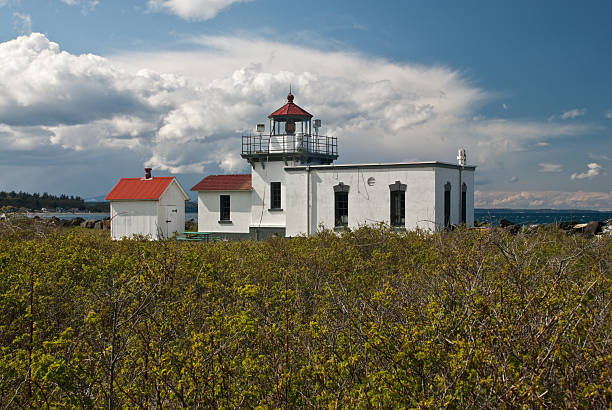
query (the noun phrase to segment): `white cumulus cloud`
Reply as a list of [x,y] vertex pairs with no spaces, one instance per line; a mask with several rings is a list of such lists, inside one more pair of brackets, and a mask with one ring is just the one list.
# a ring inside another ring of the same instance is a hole
[[599,164],[595,163],[589,163],[587,166],[588,170],[586,172],[582,173],[574,173],[571,175],[571,179],[574,180],[587,179],[591,179],[597,176],[602,172],[602,168]]
[[[412,65],[354,53],[324,51],[261,39],[248,39],[237,37],[203,37],[196,40],[198,50],[169,53],[160,52],[116,55],[106,58],[90,54],[75,55],[62,50],[42,34],[36,33],[0,44],[0,118],[0,142],[5,150],[47,152],[50,148],[87,153],[101,149],[124,153],[129,152],[153,167],[175,173],[202,173],[206,168],[238,170],[247,166],[239,157],[242,132],[249,132],[282,104],[291,83],[297,103],[323,121],[321,133],[338,137],[341,162],[376,162],[414,160],[454,160],[458,147],[467,147],[469,158],[483,168],[496,165],[501,156],[524,149],[538,141],[585,132],[590,127],[580,124],[492,119],[472,120],[482,105],[491,98],[488,92],[473,85],[458,72],[447,67]],[[49,153],[44,160],[53,161]]]
[[587,112],[586,108],[578,109],[579,108],[575,108],[573,109],[565,112],[560,115],[559,118],[564,119],[573,119],[582,116]]
[[253,0],[148,0],[148,10],[157,12],[161,11],[176,15],[186,20],[208,20],[213,18],[221,11],[234,3],[248,2]]
[[551,173],[561,172],[562,170],[562,166],[561,164],[547,163],[539,163],[539,170],[540,172]]

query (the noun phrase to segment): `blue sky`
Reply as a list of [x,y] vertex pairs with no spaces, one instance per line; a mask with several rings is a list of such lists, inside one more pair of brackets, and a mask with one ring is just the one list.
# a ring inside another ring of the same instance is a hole
[[340,163],[428,160],[454,162],[457,148],[466,147],[469,162],[477,165],[477,207],[532,207],[612,209],[612,27],[612,3],[608,1],[573,2],[565,1],[426,1],[345,1],[300,3],[271,0],[136,0],[132,1],[84,0],[0,0],[0,189],[76,194],[88,197],[106,194],[120,177],[140,175],[144,164],[153,165],[155,175],[176,175],[186,189],[207,174],[248,171],[239,155],[241,135],[282,105],[291,82],[297,103],[323,120],[324,132],[340,138]]

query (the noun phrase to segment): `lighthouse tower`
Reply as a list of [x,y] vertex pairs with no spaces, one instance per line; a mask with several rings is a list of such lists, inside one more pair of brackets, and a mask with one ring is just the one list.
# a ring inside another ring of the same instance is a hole
[[269,132],[265,133],[265,124],[257,124],[257,134],[242,136],[242,149],[241,156],[251,164],[252,170],[251,222],[250,230],[257,238],[261,232],[285,235],[287,208],[287,192],[296,188],[287,186],[287,174],[284,168],[295,166],[318,166],[331,164],[338,156],[337,138],[319,135],[320,120],[314,120],[312,115],[294,103],[294,97],[290,92],[284,105],[269,115]]
[[264,169],[268,162],[281,161],[288,165],[314,165],[330,164],[338,158],[336,138],[319,135],[318,131],[321,124],[320,120],[315,119],[313,124],[312,115],[294,103],[294,97],[290,92],[287,97],[287,103],[269,115],[269,133],[265,135],[265,124],[257,124],[258,135],[242,136],[242,157],[248,160],[254,169],[258,162]]

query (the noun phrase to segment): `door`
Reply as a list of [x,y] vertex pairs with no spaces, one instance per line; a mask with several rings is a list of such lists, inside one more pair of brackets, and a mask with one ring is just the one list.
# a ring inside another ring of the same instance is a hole
[[169,238],[173,236],[175,232],[178,232],[178,210],[177,206],[170,205],[168,206],[164,206],[165,210],[165,218],[164,223],[162,228],[165,238]]

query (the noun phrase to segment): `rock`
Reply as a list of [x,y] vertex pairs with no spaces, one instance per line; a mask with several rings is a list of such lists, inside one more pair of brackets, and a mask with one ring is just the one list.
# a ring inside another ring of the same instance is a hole
[[49,224],[56,225],[61,225],[61,220],[55,216],[53,216],[47,220]]
[[105,230],[110,230],[111,225],[111,221],[109,217],[103,220],[103,225],[102,229]]
[[514,223],[506,219],[502,219],[500,220],[499,221],[499,225],[501,228],[505,228],[510,226],[515,225]]
[[99,220],[95,222],[93,229],[100,230],[102,230],[103,226],[103,221]]
[[521,226],[517,224],[514,224],[504,227],[505,230],[513,235],[515,235],[521,230]]
[[93,229],[96,222],[95,220],[88,220],[86,221],[85,222],[85,227],[89,229]]
[[585,236],[593,236],[601,232],[602,232],[602,228],[605,224],[602,222],[596,221],[592,221],[588,223],[585,226],[582,231]]
[[563,230],[571,230],[575,227],[574,226],[580,223],[579,221],[565,221],[560,223],[559,224],[559,228]]
[[72,226],[80,226],[82,222],[86,221],[82,218],[80,217],[76,217],[69,220],[69,225]]
[[80,227],[85,228],[86,228],[87,221],[83,220],[85,221],[82,221],[79,225]]

